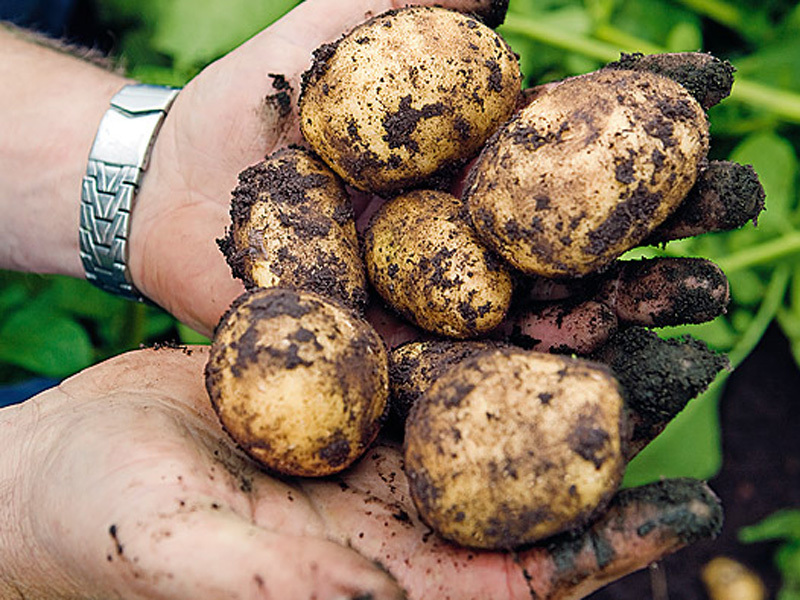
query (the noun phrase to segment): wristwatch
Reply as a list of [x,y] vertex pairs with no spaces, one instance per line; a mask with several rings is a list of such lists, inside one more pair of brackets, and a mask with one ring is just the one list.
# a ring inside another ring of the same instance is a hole
[[104,290],[133,300],[146,301],[132,283],[128,266],[128,238],[131,212],[142,176],[147,167],[151,149],[159,129],[179,89],[154,85],[132,84],[124,87],[112,98],[109,109],[101,121],[90,154],[82,186],[80,216],[80,254],[87,280]]

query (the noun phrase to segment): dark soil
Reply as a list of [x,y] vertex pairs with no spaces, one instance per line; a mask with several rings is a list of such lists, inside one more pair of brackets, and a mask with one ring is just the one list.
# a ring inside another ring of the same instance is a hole
[[699,543],[668,557],[649,570],[640,571],[590,596],[591,600],[708,600],[700,579],[700,568],[713,557],[723,555],[734,558],[759,573],[773,598],[780,586],[780,576],[772,562],[778,543],[740,544],[736,534],[741,527],[755,523],[779,509],[800,506],[800,375],[800,371],[792,360],[787,341],[776,327],[771,327],[753,354],[731,375],[721,401],[720,413],[722,427],[723,463],[720,473],[709,482],[722,501],[725,512],[725,523],[721,534],[716,540]]

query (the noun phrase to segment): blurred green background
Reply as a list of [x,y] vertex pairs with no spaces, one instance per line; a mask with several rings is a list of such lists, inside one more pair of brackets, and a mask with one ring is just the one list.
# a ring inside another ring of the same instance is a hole
[[[733,300],[728,314],[708,324],[661,332],[666,336],[690,333],[729,355],[734,368],[751,352],[769,325],[775,321],[790,341],[796,361],[800,362],[800,214],[797,193],[800,138],[800,4],[780,0],[755,3],[738,0],[511,0],[509,14],[500,30],[519,55],[528,86],[593,70],[619,57],[620,52],[708,51],[728,60],[738,69],[732,96],[709,112],[712,136],[711,157],[754,165],[767,192],[767,209],[757,223],[734,232],[709,235],[635,253],[710,257],[724,269],[730,280]],[[0,271],[0,385],[41,375],[58,379],[122,351],[163,341],[202,342],[206,340],[156,308],[127,302],[101,292],[84,282],[71,279]],[[277,0],[255,3],[244,0],[112,0],[80,3],[82,17],[98,35],[94,45],[110,54],[131,76],[147,82],[182,85],[208,64],[290,10],[298,1]],[[632,485],[666,476],[712,477],[721,466],[717,401],[727,375],[723,373],[708,392],[691,403],[672,425],[630,465],[625,484]]]

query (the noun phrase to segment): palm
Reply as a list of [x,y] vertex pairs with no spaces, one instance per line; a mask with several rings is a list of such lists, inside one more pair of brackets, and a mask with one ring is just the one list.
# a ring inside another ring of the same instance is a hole
[[[280,129],[270,129],[264,120],[266,108],[253,103],[254,97],[263,103],[265,77],[250,78],[245,73],[237,79],[257,89],[248,90],[241,85],[231,85],[231,89],[219,89],[219,63],[193,81],[181,94],[163,128],[153,158],[153,165],[141,194],[133,227],[144,234],[135,238],[140,247],[141,263],[149,266],[137,279],[149,295],[179,319],[207,334],[234,296],[241,292],[241,286],[233,281],[215,240],[223,236],[225,227],[229,223],[228,206],[238,173],[287,141]],[[149,189],[158,190],[158,196],[149,194]]]
[[[417,517],[406,486],[400,453],[390,442],[374,447],[354,468],[335,478],[316,480],[284,480],[269,477],[234,447],[222,430],[205,393],[202,375],[208,349],[198,348],[185,351],[162,349],[131,353],[89,369],[34,401],[58,428],[48,431],[57,453],[48,452],[46,440],[36,439],[36,454],[28,471],[35,476],[22,487],[30,492],[31,538],[38,555],[52,558],[46,580],[52,584],[48,598],[77,593],[67,586],[77,578],[82,582],[81,597],[117,597],[115,591],[129,586],[126,598],[224,597],[237,589],[246,597],[369,597],[401,597],[393,578],[413,598],[530,598],[532,585],[539,597],[575,597],[648,562],[685,541],[685,532],[671,530],[669,517],[647,537],[631,534],[646,518],[655,523],[653,506],[612,510],[586,539],[606,536],[620,557],[599,567],[592,543],[570,538],[563,548],[573,553],[573,566],[558,572],[555,546],[535,548],[518,553],[478,552],[453,546],[437,537]],[[708,507],[694,499],[695,507],[680,506],[671,510],[702,512]],[[62,506],[74,507],[66,523]]]

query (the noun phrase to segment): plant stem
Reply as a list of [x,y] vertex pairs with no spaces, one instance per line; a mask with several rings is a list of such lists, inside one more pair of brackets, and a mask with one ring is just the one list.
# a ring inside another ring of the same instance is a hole
[[[635,52],[658,53],[666,51],[649,42],[618,30],[611,26],[605,25],[597,29],[603,40],[588,37],[552,27],[545,22],[541,22],[513,13],[509,13],[500,31],[517,34],[547,45],[567,51],[578,53],[590,58],[605,62],[610,62],[618,59],[621,52]],[[786,122],[800,123],[800,94],[742,78],[738,78],[735,84],[730,99],[749,106],[759,111],[769,111]]]
[[800,96],[796,93],[743,78],[735,80],[732,92],[731,98],[760,110],[772,112],[789,122],[800,123]]
[[775,269],[758,310],[747,328],[728,354],[731,369],[735,369],[754,349],[775,317],[782,304],[789,282],[791,271],[789,264],[782,264]]
[[[598,40],[609,43],[618,48],[628,49],[645,54],[651,54],[662,53],[666,51],[665,49],[621,30],[619,28],[606,24],[600,24],[594,28],[592,33]],[[617,55],[615,59],[619,57],[620,51],[617,51]]]
[[774,239],[757,245],[716,260],[717,264],[724,272],[729,273],[739,270],[776,262],[800,252],[800,232],[794,231]]
[[609,62],[619,58],[619,49],[607,43],[576,34],[566,30],[554,28],[551,24],[524,17],[514,13],[508,13],[504,23],[501,27],[501,31],[522,35],[538,42],[564,50],[578,53],[590,58],[605,62]]
[[738,8],[719,0],[677,0],[682,4],[700,15],[707,17],[736,31],[741,31],[745,22],[744,18]]

